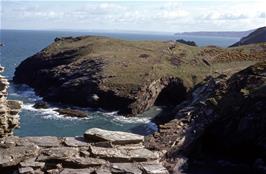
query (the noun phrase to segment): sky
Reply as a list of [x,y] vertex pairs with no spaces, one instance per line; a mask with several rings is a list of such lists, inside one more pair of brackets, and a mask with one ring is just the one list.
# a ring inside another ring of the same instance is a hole
[[136,1],[124,1],[120,0],[114,1],[106,0],[95,1],[83,0],[79,1],[69,0],[60,0],[54,1],[50,0],[42,1],[38,0],[32,1],[28,0],[24,1],[14,0],[1,0],[0,9],[1,19],[0,24],[2,29],[15,29],[38,30],[61,30],[112,31],[145,31],[168,32],[208,31],[242,31],[257,28],[262,26],[266,26],[266,0],[247,1],[245,0],[231,0],[229,1],[223,0],[204,1],[200,0],[186,1],[158,1],[154,0]]

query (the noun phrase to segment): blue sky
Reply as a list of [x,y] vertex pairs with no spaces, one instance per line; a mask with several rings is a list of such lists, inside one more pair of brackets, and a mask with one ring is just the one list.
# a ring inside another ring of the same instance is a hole
[[97,30],[120,31],[147,31],[170,32],[197,31],[215,31],[248,30],[266,25],[266,0],[250,1],[241,0],[229,1],[223,1],[219,0],[213,1],[203,1],[199,0],[189,1],[124,1],[120,0],[116,1],[93,1],[83,0],[79,1],[67,0],[60,0],[54,1],[50,0],[42,1],[38,0],[32,1],[28,0],[24,1],[12,0],[1,0],[1,29],[26,29],[49,30],[57,29],[58,30],[86,30],[90,31]]

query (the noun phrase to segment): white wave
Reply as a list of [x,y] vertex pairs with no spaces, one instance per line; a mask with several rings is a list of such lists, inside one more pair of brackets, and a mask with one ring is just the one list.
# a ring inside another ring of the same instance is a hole
[[59,108],[53,107],[46,109],[37,109],[32,106],[35,104],[26,103],[28,104],[23,104],[23,109],[26,110],[33,112],[38,112],[40,116],[44,117],[42,118],[51,119],[58,119],[71,120],[75,120],[79,119],[79,120],[83,119],[84,120],[91,119],[91,117],[87,116],[89,117],[83,118],[73,117],[69,117],[61,115],[57,112],[55,110]]
[[24,85],[19,85],[13,86],[11,85],[9,92],[9,96],[18,97],[19,100],[26,100],[30,102],[35,102],[39,100],[42,100],[43,98],[39,96],[37,96],[35,92],[32,88],[28,86],[23,84]]

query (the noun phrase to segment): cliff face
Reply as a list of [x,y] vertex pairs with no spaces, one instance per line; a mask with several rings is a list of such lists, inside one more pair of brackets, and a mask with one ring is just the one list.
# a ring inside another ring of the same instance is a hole
[[[19,127],[19,116],[18,114],[21,108],[21,102],[12,100],[8,100],[6,99],[7,93],[8,81],[2,76],[0,76],[0,137],[2,137],[9,136],[13,134],[13,129]],[[0,66],[0,72],[3,72],[4,68]]]
[[253,44],[257,43],[266,42],[266,27],[262,27],[258,29],[249,34],[248,36],[241,38],[242,39],[229,47],[232,47],[238,46],[242,45]]
[[266,151],[266,125],[265,121],[266,106],[266,62],[264,61],[249,67],[235,74],[228,79],[224,76],[213,78],[209,78],[194,88],[191,98],[178,105],[174,111],[175,117],[172,121],[160,126],[160,131],[152,136],[146,138],[146,146],[152,149],[166,150],[165,158],[166,164],[173,170],[178,167],[178,162],[185,157],[189,159],[189,166],[197,165],[201,167],[205,165],[207,169],[215,168],[214,172],[229,173],[235,171],[232,173],[265,173]]
[[[209,47],[203,48],[195,47],[173,42],[145,41],[127,41],[103,37],[89,36],[79,37],[57,38],[52,44],[38,53],[24,60],[16,69],[14,78],[14,82],[27,84],[35,89],[38,94],[48,101],[53,101],[82,106],[99,107],[108,110],[118,110],[120,114],[131,115],[135,115],[149,109],[153,104],[172,105],[178,103],[185,98],[188,90],[203,79],[213,71],[237,71],[230,66],[220,66],[219,62],[226,62],[237,61],[239,62],[244,60],[255,61],[264,59],[266,54],[266,44],[257,45],[227,49]],[[235,65],[238,69],[247,66],[241,62],[240,65]],[[174,93],[168,93],[170,87]],[[166,98],[170,99],[167,103]]]

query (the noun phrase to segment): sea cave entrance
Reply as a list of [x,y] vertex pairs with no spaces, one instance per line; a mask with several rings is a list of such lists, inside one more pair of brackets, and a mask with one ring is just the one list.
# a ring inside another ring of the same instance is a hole
[[154,105],[157,106],[175,106],[185,100],[185,99],[187,95],[187,89],[180,81],[176,80],[170,80],[170,82],[165,86],[164,86],[155,101]]

